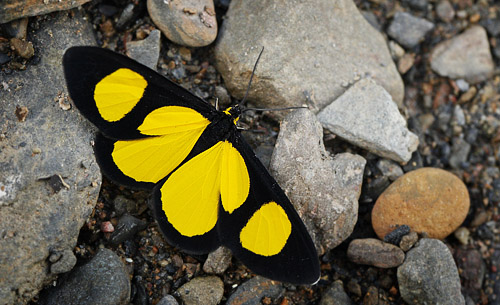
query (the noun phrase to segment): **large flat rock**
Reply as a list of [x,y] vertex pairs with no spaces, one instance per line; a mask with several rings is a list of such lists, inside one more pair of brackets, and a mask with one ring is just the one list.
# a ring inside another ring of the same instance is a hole
[[[90,143],[93,137],[92,127],[79,114],[76,109],[64,110],[58,102],[66,87],[62,69],[62,57],[65,49],[73,45],[95,44],[90,24],[77,11],[71,19],[67,12],[54,15],[39,22],[40,28],[27,37],[33,44],[40,61],[36,64],[28,64],[25,71],[15,71],[9,75],[2,75],[0,81],[0,151],[0,267],[0,304],[25,303],[35,296],[42,287],[54,279],[56,275],[49,272],[65,272],[73,266],[69,263],[59,263],[56,268],[50,268],[49,256],[75,263],[71,253],[76,243],[79,231],[95,204],[101,179]],[[22,121],[23,113],[27,108],[28,112]],[[62,104],[70,102],[61,100]]]
[[404,85],[391,58],[385,39],[364,18],[351,0],[319,0],[312,3],[297,0],[285,1],[252,1],[232,0],[215,47],[216,66],[224,78],[227,87],[233,96],[242,98],[246,90],[251,72],[260,51],[265,46],[265,50],[259,63],[250,92],[249,98],[260,106],[275,107],[300,105],[307,102],[317,109],[322,109],[345,91],[348,86],[361,78],[371,77],[388,91],[396,103],[401,106],[404,93]]

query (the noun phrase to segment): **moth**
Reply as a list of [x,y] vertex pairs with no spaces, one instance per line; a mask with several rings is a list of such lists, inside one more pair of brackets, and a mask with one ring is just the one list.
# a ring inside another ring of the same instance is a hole
[[102,172],[114,182],[128,187],[151,190],[155,218],[168,243],[189,253],[206,254],[223,245],[230,249],[233,255],[255,273],[271,279],[296,284],[312,284],[318,281],[320,276],[318,256],[314,245],[304,225],[287,197],[259,160],[236,126],[243,107],[237,104],[222,111],[152,70],[123,55],[102,48],[82,46],[69,48],[64,55],[63,64],[68,90],[76,108],[99,130],[95,140],[95,155]]

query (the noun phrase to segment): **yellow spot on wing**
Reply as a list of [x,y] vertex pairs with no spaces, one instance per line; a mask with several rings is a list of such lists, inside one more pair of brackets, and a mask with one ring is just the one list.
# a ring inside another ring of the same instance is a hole
[[183,161],[192,149],[206,127],[210,122],[197,112],[189,108],[174,106],[165,106],[152,111],[144,120],[138,129],[144,134],[158,136],[134,140],[119,141],[115,142],[112,154],[113,160],[122,173],[135,180],[141,182],[151,182],[155,183],[165,177]]
[[240,240],[243,248],[262,256],[271,256],[279,253],[285,245],[291,232],[291,224],[284,209],[275,202],[272,201],[265,204],[258,210],[254,213],[240,233]]
[[220,166],[222,155],[224,148],[223,142],[220,142],[210,148],[194,157],[174,172],[164,184],[161,189],[161,193],[162,207],[168,220],[177,231],[182,235],[190,237],[204,234],[211,230],[215,225],[217,221],[218,207],[220,196]]
[[223,208],[230,213],[243,204],[248,196],[249,188],[249,178],[246,166],[242,157],[229,141],[222,141],[191,159],[174,172],[164,184],[161,189],[162,206],[168,220],[179,233],[185,236],[192,236],[205,234],[213,228],[217,222],[218,206],[219,200],[222,199]]
[[132,110],[142,97],[147,86],[147,81],[139,74],[129,69],[121,68],[103,78],[96,86],[94,92],[94,98],[98,110],[103,119],[110,122],[114,122],[119,120]]
[[247,168],[245,164],[244,160],[240,154],[229,142],[226,142],[221,166],[221,198],[223,207],[228,213],[232,213],[236,209],[244,203],[249,193],[250,181]]

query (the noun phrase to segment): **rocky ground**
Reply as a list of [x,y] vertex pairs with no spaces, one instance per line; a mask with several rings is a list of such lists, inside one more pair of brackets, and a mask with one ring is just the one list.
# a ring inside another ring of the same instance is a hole
[[[492,0],[369,0],[315,1],[314,5],[300,2],[206,1],[172,1],[173,9],[160,9],[170,1],[46,1],[41,5],[28,1],[8,1],[0,6],[0,258],[0,304],[234,304],[500,304],[500,242],[499,238],[500,166],[500,78],[497,64],[500,60],[500,4]],[[216,96],[225,107],[242,98],[258,52],[265,47],[249,96],[250,106],[273,107],[308,105],[310,110],[303,109],[290,113],[249,111],[241,119],[244,135],[290,198],[310,232],[320,255],[322,277],[315,286],[297,286],[270,281],[255,275],[223,248],[204,256],[188,255],[165,242],[148,206],[149,193],[127,189],[101,178],[90,147],[95,129],[79,115],[67,95],[61,65],[63,51],[71,45],[96,45],[125,53],[211,102]]]

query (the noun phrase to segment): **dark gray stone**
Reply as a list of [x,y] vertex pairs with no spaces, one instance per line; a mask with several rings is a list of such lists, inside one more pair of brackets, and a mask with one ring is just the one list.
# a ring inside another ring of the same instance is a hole
[[344,290],[343,284],[341,280],[337,280],[324,292],[320,302],[319,305],[350,305],[353,303],[352,302],[347,294]]
[[323,132],[320,124],[313,113],[306,109],[300,109],[292,112],[282,121],[279,134],[271,160],[270,171],[280,186],[284,189],[293,205],[304,222],[313,240],[320,255],[333,248],[339,244],[351,234],[357,221],[358,201],[361,189],[362,178],[366,161],[360,156],[348,153],[339,154],[333,157],[326,151],[323,142]]
[[272,299],[276,299],[284,293],[285,289],[280,282],[272,281],[259,276],[257,276],[242,284],[229,298],[226,304],[229,305],[261,305],[261,301],[263,297],[268,297]]
[[146,228],[147,223],[142,220],[127,214],[125,214],[120,218],[118,223],[114,231],[110,237],[110,243],[115,246],[116,246],[123,242],[132,238],[137,233]]
[[425,238],[420,240],[417,246],[407,252],[405,262],[397,269],[397,275],[401,297],[409,304],[430,304],[453,305],[462,305],[466,303],[461,293],[461,286],[458,271],[452,256],[447,246],[437,239],[429,239]]
[[309,102],[315,109],[321,109],[343,93],[348,85],[363,77],[370,75],[391,94],[396,104],[401,105],[404,93],[402,80],[389,53],[387,45],[382,35],[370,26],[351,0],[338,0],[333,3],[329,0],[319,0],[312,4],[301,0],[279,1],[255,1],[233,0],[225,17],[215,48],[216,67],[223,77],[230,94],[239,99],[244,96],[250,75],[258,55],[264,45],[265,49],[256,72],[249,95],[249,100],[254,101],[257,106],[273,107],[296,106]]
[[412,48],[419,44],[425,38],[426,34],[434,28],[434,24],[430,22],[425,19],[416,17],[408,13],[402,12],[397,12],[387,31],[389,36],[390,36],[403,46],[407,48]]
[[[57,102],[60,92],[67,92],[62,69],[62,57],[65,49],[73,45],[91,45],[95,43],[92,27],[79,11],[75,11],[70,19],[68,12],[50,15],[39,22],[40,27],[31,34],[30,39],[39,55],[39,64],[28,65],[25,71],[15,71],[9,75],[2,75],[0,90],[0,168],[0,292],[0,304],[24,303],[33,298],[43,286],[54,280],[56,274],[50,273],[48,256],[56,252],[73,251],[80,229],[90,214],[97,198],[101,178],[90,143],[93,138],[93,128],[75,109],[63,110]],[[15,114],[17,107],[26,107],[28,112],[23,121],[19,121]],[[61,188],[57,191],[50,186],[50,178],[54,176],[60,177]]]
[[58,281],[58,285],[42,292],[40,299],[40,304],[45,305],[53,304],[82,305],[91,305],[95,304],[106,305],[125,305],[129,303],[130,295],[130,282],[128,273],[120,258],[112,251],[104,248],[99,251],[91,261],[84,265],[76,268],[71,272],[61,277]]

